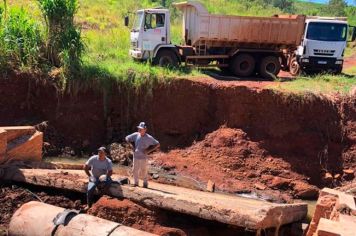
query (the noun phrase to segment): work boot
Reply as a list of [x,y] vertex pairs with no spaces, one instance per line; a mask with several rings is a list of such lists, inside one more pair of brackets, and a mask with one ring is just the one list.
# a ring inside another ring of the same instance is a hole
[[143,183],[143,188],[148,188],[148,183],[146,182]]

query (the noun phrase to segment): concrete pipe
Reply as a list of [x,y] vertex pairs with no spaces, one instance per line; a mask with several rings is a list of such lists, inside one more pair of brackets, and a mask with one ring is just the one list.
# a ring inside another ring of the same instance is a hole
[[66,219],[66,223],[56,226],[53,220],[56,218],[58,219],[58,215],[63,213],[65,209],[39,202],[34,202],[34,201],[25,204],[15,212],[11,220],[9,228],[9,236],[52,236],[54,235],[59,236],[80,235],[78,236],[91,235],[95,236],[100,235],[107,236],[112,235],[116,236],[127,235],[144,236],[152,234],[141,231],[113,222],[89,215],[83,214],[71,215],[71,218]]

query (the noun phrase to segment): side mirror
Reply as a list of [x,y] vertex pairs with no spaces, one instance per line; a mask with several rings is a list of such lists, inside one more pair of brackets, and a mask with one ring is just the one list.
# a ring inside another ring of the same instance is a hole
[[125,16],[124,23],[124,24],[127,28],[129,25],[129,16]]
[[349,24],[349,31],[350,29],[349,36],[347,42],[354,42],[356,38],[356,26],[350,26]]

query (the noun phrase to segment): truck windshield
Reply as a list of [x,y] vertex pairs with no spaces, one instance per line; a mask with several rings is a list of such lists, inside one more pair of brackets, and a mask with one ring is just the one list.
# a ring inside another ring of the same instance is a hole
[[307,39],[325,41],[345,41],[347,36],[347,24],[330,23],[314,22],[310,22],[308,26],[307,35]]
[[141,25],[143,18],[144,13],[142,12],[138,12],[136,16],[135,17],[132,31],[134,31],[135,32],[140,30]]

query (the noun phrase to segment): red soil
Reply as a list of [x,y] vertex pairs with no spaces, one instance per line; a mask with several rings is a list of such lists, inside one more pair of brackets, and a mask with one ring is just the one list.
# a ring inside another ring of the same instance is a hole
[[99,199],[93,206],[90,210],[89,213],[96,216],[109,220],[120,223],[124,225],[156,234],[161,235],[186,235],[183,230],[167,227],[161,226],[159,222],[165,221],[164,214],[157,210],[152,210],[145,208],[126,199],[122,200],[117,199],[104,196]]
[[[295,197],[310,197],[315,191],[307,183],[320,187],[340,185],[339,181],[327,184],[323,179],[325,172],[329,172],[334,176],[343,173],[343,169],[354,169],[356,152],[356,107],[354,98],[336,97],[332,99],[309,94],[303,96],[283,93],[265,89],[266,85],[274,82],[244,82],[220,81],[212,79],[177,79],[165,84],[157,84],[152,87],[139,90],[131,89],[119,84],[111,85],[107,96],[103,94],[101,89],[92,88],[78,89],[78,93],[62,95],[57,93],[56,87],[52,83],[37,82],[28,76],[14,75],[12,79],[0,79],[0,125],[36,124],[46,120],[51,129],[44,128],[46,146],[63,148],[67,146],[72,147],[77,154],[94,150],[101,144],[123,141],[123,137],[134,130],[138,122],[143,120],[148,123],[150,133],[160,140],[163,151],[169,153],[154,157],[159,163],[176,165],[177,171],[191,175],[205,181],[211,180],[216,182],[218,188],[230,191],[242,191],[258,188],[276,189],[281,190]],[[276,176],[285,179],[273,179]],[[225,124],[226,128],[218,129]]]
[[[192,176],[205,183],[211,180],[216,183],[216,186],[219,190],[231,192],[244,192],[254,190],[264,190],[272,194],[277,193],[272,189],[280,189],[287,193],[296,197],[313,198],[317,197],[317,188],[307,183],[308,178],[303,175],[293,171],[291,163],[277,155],[272,156],[263,146],[261,142],[252,141],[248,135],[240,129],[235,129],[222,127],[217,130],[209,134],[202,140],[185,149],[178,149],[163,153],[157,154],[153,156],[156,165],[166,165],[175,167],[176,171],[185,175]],[[290,197],[283,193],[280,197],[288,201]],[[302,192],[308,190],[308,193]]]

